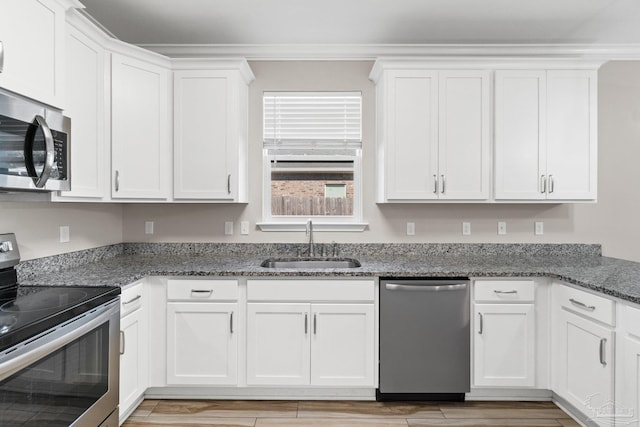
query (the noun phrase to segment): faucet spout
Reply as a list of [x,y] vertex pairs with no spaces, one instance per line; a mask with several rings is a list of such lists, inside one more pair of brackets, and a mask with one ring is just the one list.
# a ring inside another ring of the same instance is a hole
[[308,220],[307,222],[306,229],[306,233],[309,238],[308,247],[308,253],[309,257],[314,257],[315,255],[315,251],[313,237],[313,227],[312,220]]

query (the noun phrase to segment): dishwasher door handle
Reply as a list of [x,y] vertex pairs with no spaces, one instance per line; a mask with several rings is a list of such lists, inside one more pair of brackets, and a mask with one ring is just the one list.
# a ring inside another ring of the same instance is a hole
[[411,285],[388,283],[384,285],[386,289],[392,291],[408,291],[431,292],[439,292],[454,291],[463,290],[467,288],[467,284],[465,283],[458,284],[436,285]]

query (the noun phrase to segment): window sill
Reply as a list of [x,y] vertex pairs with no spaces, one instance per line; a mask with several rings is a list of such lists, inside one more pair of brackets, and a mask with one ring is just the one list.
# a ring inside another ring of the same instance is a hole
[[[346,222],[340,223],[322,222],[313,220],[313,231],[326,232],[362,232],[368,227],[368,223],[362,223]],[[302,232],[306,231],[307,226],[306,222],[264,222],[256,224],[261,231],[270,232],[274,231],[276,232],[291,231]]]

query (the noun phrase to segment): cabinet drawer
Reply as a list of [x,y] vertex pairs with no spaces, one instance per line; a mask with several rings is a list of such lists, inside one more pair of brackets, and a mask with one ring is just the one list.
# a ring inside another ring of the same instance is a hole
[[611,325],[615,325],[615,305],[614,301],[564,285],[559,284],[555,286],[554,298],[556,299],[556,304],[560,304],[562,307],[592,319]]
[[630,334],[640,338],[640,307],[635,307],[624,305],[622,313],[623,319],[623,323],[625,327],[625,331]]
[[238,300],[238,282],[235,280],[208,280],[186,279],[169,279],[167,294],[168,300],[212,301],[225,300]]
[[482,280],[474,282],[474,297],[475,301],[486,301],[497,302],[501,301],[508,302],[531,302],[535,300],[535,284],[533,280]]
[[122,289],[120,304],[121,318],[128,314],[134,312],[142,307],[144,302],[144,287],[142,281],[128,286],[123,291]]
[[370,280],[248,280],[247,289],[248,301],[374,301],[375,291],[374,281]]

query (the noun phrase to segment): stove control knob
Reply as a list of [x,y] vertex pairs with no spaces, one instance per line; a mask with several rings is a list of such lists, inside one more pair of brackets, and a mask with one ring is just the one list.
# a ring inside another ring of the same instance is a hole
[[0,253],[8,252],[13,250],[12,242],[10,241],[6,241],[4,242],[0,242]]

